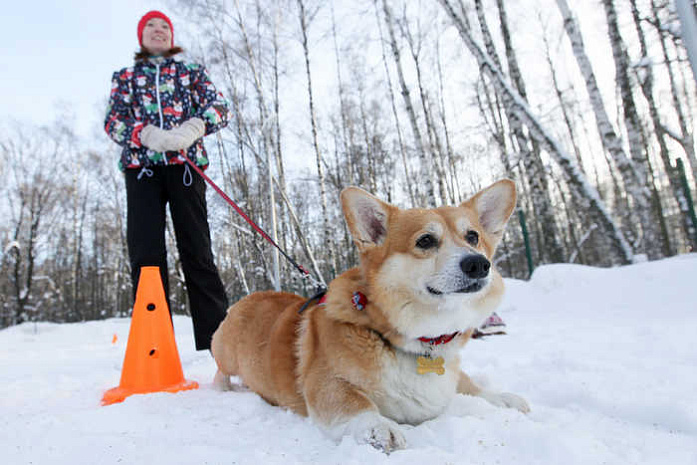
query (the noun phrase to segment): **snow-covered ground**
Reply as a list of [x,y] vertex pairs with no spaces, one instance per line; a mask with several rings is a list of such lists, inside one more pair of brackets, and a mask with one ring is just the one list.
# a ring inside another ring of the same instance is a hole
[[479,382],[527,398],[533,411],[528,415],[493,407],[482,400],[459,396],[441,417],[415,427],[404,427],[408,448],[387,456],[348,437],[338,444],[325,437],[309,420],[267,404],[251,392],[218,392],[210,385],[216,367],[208,352],[195,352],[189,318],[174,318],[179,350],[186,378],[197,380],[202,386],[196,391],[132,396],[122,403],[104,407],[99,405],[103,391],[118,384],[131,320],[121,319],[75,324],[26,324],[0,331],[0,464],[265,464],[269,463],[516,464],[697,464],[697,253],[660,261],[607,270],[562,264],[538,268],[529,282],[507,280],[508,294],[499,312],[508,324],[508,335],[470,342],[463,352],[463,367]]

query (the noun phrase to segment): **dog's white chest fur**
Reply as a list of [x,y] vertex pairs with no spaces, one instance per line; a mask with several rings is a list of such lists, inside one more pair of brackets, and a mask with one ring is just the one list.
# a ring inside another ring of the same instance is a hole
[[382,365],[381,388],[371,396],[383,415],[399,423],[417,424],[435,417],[444,411],[456,393],[458,378],[458,370],[446,370],[442,376],[435,373],[417,374],[417,356],[397,350],[395,356],[385,357]]

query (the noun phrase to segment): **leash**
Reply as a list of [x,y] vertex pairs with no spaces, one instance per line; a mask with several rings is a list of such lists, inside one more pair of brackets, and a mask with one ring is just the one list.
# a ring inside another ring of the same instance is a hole
[[183,156],[184,160],[207,182],[211,185],[218,194],[258,233],[271,244],[302,274],[304,278],[308,278],[317,289],[324,289],[323,285],[315,279],[312,276],[308,271],[294,260],[260,227],[221,189],[190,159],[186,156]]
[[311,297],[302,305],[298,311],[298,314],[302,314],[308,307],[312,302],[317,301],[319,302],[317,303],[321,303],[324,301],[327,290],[323,288],[319,291],[319,292]]

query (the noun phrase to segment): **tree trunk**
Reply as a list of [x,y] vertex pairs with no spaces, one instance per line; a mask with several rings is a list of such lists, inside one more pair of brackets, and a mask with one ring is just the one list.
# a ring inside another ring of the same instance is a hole
[[[273,128],[272,137],[274,150],[273,150],[278,182],[285,192],[286,186],[284,160],[281,140],[282,136],[280,120],[279,71],[279,55],[280,53],[278,32],[279,24],[279,20],[282,15],[281,7],[277,4],[274,11],[273,32],[273,63],[272,67],[273,79]],[[280,243],[283,250],[287,249],[288,224],[286,212],[281,210],[281,239]]]
[[[262,146],[261,150],[264,155],[264,159],[263,164],[266,169],[266,174],[267,194],[269,197],[269,211],[271,227],[271,237],[278,244],[276,210],[274,192],[272,180],[273,176],[271,159],[269,154],[274,146],[271,135],[272,131],[268,114],[267,101],[264,92],[260,74],[256,64],[256,60],[246,29],[239,4],[239,0],[235,0],[236,9],[238,20],[238,24],[243,37],[248,64],[252,72],[254,85],[257,96],[257,102],[259,111]],[[268,275],[274,277],[270,280],[276,290],[280,290],[280,275],[279,252],[275,247],[271,249],[272,257],[272,272]]]
[[416,196],[414,190],[408,164],[405,144],[403,138],[401,126],[396,106],[396,100],[391,78],[389,71],[387,58],[384,46],[385,41],[383,35],[382,26],[382,22],[379,15],[377,0],[375,0],[374,4],[378,28],[381,44],[382,59],[385,72],[385,78],[387,82],[391,108],[395,123],[395,127],[397,135],[400,153],[405,174],[405,181],[412,209],[417,206]]
[[631,158],[637,173],[638,182],[642,183],[640,192],[645,195],[637,200],[636,210],[641,222],[643,233],[641,249],[653,260],[661,255],[657,247],[658,243],[655,226],[658,221],[652,215],[650,187],[648,177],[648,155],[642,141],[642,127],[636,107],[629,75],[630,59],[620,33],[614,0],[603,0],[607,21],[609,38],[612,50],[616,73],[615,80],[620,92],[624,119]]
[[297,0],[299,11],[299,18],[301,27],[302,41],[307,82],[308,95],[313,147],[315,152],[318,175],[323,222],[323,228],[324,242],[329,254],[329,276],[332,280],[336,274],[336,256],[332,239],[332,234],[329,225],[329,216],[327,207],[325,181],[322,164],[322,157],[319,146],[316,119],[313,97],[312,77],[311,72],[309,54],[307,17],[303,0]]
[[459,204],[463,199],[463,194],[459,179],[455,156],[450,137],[450,132],[447,121],[444,97],[445,95],[443,79],[443,73],[440,50],[440,41],[438,39],[436,43],[437,48],[436,52],[437,56],[438,84],[439,106],[439,114],[444,134],[448,165],[450,182],[454,195],[453,201]]
[[616,133],[607,114],[591,63],[586,53],[584,44],[578,24],[570,9],[566,0],[556,0],[563,20],[565,30],[570,41],[573,53],[585,82],[587,90],[594,113],[601,142],[613,160],[621,174],[628,197],[635,203],[634,212],[639,215],[644,234],[649,233],[653,226],[649,222],[650,204],[649,200],[650,192],[647,188],[645,172],[638,168],[634,160],[630,159],[622,146],[622,142]]
[[[537,262],[541,263],[558,262],[564,261],[562,248],[551,199],[551,193],[547,173],[541,158],[539,144],[527,137],[521,120],[513,109],[505,106],[506,116],[508,120],[513,139],[517,145],[525,172],[526,179],[529,184],[530,199],[533,213],[530,223],[534,226],[534,239],[537,244]],[[509,31],[505,9],[501,1],[497,0],[501,30],[506,52],[509,74],[514,85],[523,100],[527,103],[527,96],[524,82],[520,71]],[[475,0],[475,7],[486,49],[495,64],[501,70],[500,61],[486,19],[481,0]]]
[[435,168],[436,181],[438,185],[438,192],[440,199],[440,204],[450,204],[454,195],[447,187],[445,172],[445,167],[443,150],[441,142],[435,127],[431,109],[429,103],[428,95],[424,85],[421,60],[421,47],[422,36],[419,28],[415,37],[409,26],[408,19],[405,15],[399,23],[402,34],[406,39],[416,72],[417,85],[426,127],[426,132],[428,139],[428,149]]
[[552,79],[552,83],[555,90],[555,94],[559,103],[560,109],[574,152],[575,158],[580,170],[585,174],[586,174],[582,160],[581,153],[576,137],[573,124],[567,108],[567,104],[564,98],[563,92],[559,84],[554,63],[553,64],[548,38],[545,32],[543,35],[543,39],[545,46],[545,54],[547,63],[549,67],[550,75]]
[[621,230],[610,215],[595,189],[589,184],[572,158],[568,156],[555,139],[544,128],[517,92],[507,83],[500,70],[473,39],[469,30],[456,12],[450,0],[438,0],[457,28],[464,43],[477,60],[482,71],[489,75],[499,94],[519,116],[531,133],[560,166],[568,184],[579,205],[587,208],[590,220],[599,224],[606,230],[608,239],[612,245],[611,254],[621,263],[631,263],[633,259],[633,253]]
[[432,164],[425,149],[422,136],[419,129],[415,111],[410,96],[410,92],[405,80],[402,68],[401,57],[394,30],[392,14],[386,0],[382,0],[386,26],[388,31],[392,53],[394,58],[402,94],[414,135],[416,149],[422,168],[424,171],[423,180],[426,191],[425,206],[436,207],[436,202],[435,193],[433,185],[433,173],[431,169]]
[[296,229],[296,234],[304,251],[308,258],[317,277],[317,281],[323,286],[326,287],[326,283],[323,278],[316,260],[305,235],[302,230],[302,227],[298,218],[284,190],[280,190],[281,196],[287,207],[293,224]]
[[665,35],[665,31],[666,27],[661,20],[659,8],[654,0],[651,0],[651,6],[653,18],[651,22],[654,26],[659,37],[664,62],[669,79],[671,92],[671,96],[678,121],[680,129],[680,133],[676,135],[675,131],[669,131],[667,127],[662,128],[665,132],[679,143],[685,152],[693,175],[693,180],[697,180],[697,158],[695,153],[693,132],[690,128],[692,127],[680,96],[679,87],[673,66],[674,60],[669,54],[667,41]]
[[[666,125],[662,122],[656,102],[653,96],[653,69],[649,64],[645,63],[642,76],[638,76],[641,89],[649,108],[649,112],[656,134],[659,146],[659,155],[668,179],[671,192],[680,210],[681,224],[686,238],[693,248],[697,247],[694,229],[687,204],[687,199],[678,173],[672,163],[670,153],[665,138],[669,133],[666,129]],[[673,101],[682,132],[678,141],[684,148],[688,146],[686,153],[689,159],[689,152],[694,153],[692,146],[692,137],[683,118],[682,106],[676,91],[670,64],[667,60],[666,65],[669,71],[669,77],[673,94]],[[641,22],[635,0],[630,0],[635,27],[639,38],[642,56],[642,64],[648,59],[648,47],[641,26]],[[660,18],[653,2],[652,1],[653,11],[655,15],[654,21],[660,24]],[[668,60],[665,42],[662,36],[664,57]],[[652,211],[656,211],[656,201],[653,201],[654,207]],[[673,246],[669,244],[668,249],[672,250]]]

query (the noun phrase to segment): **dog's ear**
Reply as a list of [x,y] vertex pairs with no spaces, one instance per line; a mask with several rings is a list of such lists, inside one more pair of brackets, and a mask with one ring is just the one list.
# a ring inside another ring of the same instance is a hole
[[342,207],[347,224],[356,245],[360,251],[382,244],[387,234],[387,225],[391,206],[359,188],[355,187],[347,187],[341,193]]
[[477,212],[480,224],[489,235],[497,242],[502,238],[504,229],[515,207],[516,201],[516,190],[515,183],[508,179],[504,179],[497,182],[479,192],[466,202],[475,208]]

